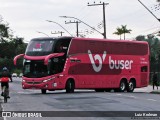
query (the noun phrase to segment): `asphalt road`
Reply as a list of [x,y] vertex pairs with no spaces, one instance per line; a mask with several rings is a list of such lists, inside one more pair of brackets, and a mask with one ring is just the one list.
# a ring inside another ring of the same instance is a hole
[[[68,116],[64,118],[67,120],[119,120],[123,120],[134,119],[130,117],[126,117],[129,113],[126,111],[152,111],[150,112],[160,111],[160,94],[153,94],[135,90],[135,92],[131,93],[123,92],[125,93],[112,92],[96,93],[95,91],[89,90],[76,90],[75,93],[67,94],[66,94],[64,90],[62,91],[58,91],[48,92],[47,90],[47,94],[41,94],[41,90],[23,90],[21,86],[21,79],[19,78],[14,78],[12,83],[10,83],[10,94],[11,98],[9,99],[8,103],[2,103],[3,99],[4,98],[0,97],[1,101],[1,107],[3,111],[11,111],[24,112],[24,116],[26,111],[37,112],[48,111],[49,115],[54,116],[56,117],[52,117],[32,118],[24,118],[22,119],[25,120],[64,120],[63,114],[67,114]],[[114,116],[121,114],[121,111],[124,111],[124,116],[118,117],[108,117],[110,116],[105,117],[104,113],[98,112],[96,111],[104,111],[109,114],[109,115]],[[10,117],[12,118],[6,117],[8,118],[4,118],[4,120],[21,120],[22,118],[20,117]],[[58,113],[57,111],[69,111],[68,113],[62,112]],[[110,111],[120,111],[118,112],[114,112],[110,113]],[[83,111],[89,111],[88,113],[84,114],[85,112]],[[45,112],[41,114],[45,114]],[[133,113],[134,115],[137,113]],[[94,112],[89,112],[92,111]]]

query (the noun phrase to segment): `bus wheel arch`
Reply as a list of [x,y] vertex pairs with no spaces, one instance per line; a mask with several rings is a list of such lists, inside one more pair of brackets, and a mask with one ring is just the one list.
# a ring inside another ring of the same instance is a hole
[[69,78],[66,82],[65,89],[66,89],[66,93],[73,93],[75,88],[75,82],[73,78]]
[[134,90],[135,87],[136,89],[136,82],[135,78],[131,78],[127,86],[127,92],[133,92]]
[[127,79],[126,78],[122,78],[120,82],[119,89],[120,92],[124,92],[126,90],[127,86]]

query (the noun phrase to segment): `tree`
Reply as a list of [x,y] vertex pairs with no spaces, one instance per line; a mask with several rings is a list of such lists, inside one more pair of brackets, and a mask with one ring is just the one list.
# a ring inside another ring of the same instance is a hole
[[147,37],[140,35],[142,36],[138,36],[137,35],[136,40],[141,41],[147,41],[149,45],[150,53],[150,57],[151,71],[160,69],[158,68],[157,67],[159,63],[160,65],[160,40],[153,35],[151,35],[145,36]]
[[127,29],[127,25],[121,25],[121,28],[124,35],[124,41],[125,39],[125,35],[126,33],[130,33],[132,30],[131,29]]
[[121,40],[121,36],[123,33],[123,32],[121,28],[117,27],[116,32],[112,33],[120,36],[120,40]]
[[160,43],[159,39],[152,35],[148,35],[146,40],[149,44],[150,48],[151,60],[151,62],[155,63],[160,60]]
[[145,41],[145,36],[141,35],[140,35],[136,37],[136,40],[139,41]]
[[120,39],[121,39],[121,35],[124,34],[124,41],[125,39],[125,35],[126,33],[130,33],[132,30],[131,29],[127,29],[127,25],[121,25],[121,28],[118,27],[116,30],[118,30],[112,34],[120,35]]
[[[18,54],[24,53],[27,45],[23,42],[23,38],[17,37],[17,36],[15,37],[13,36],[9,27],[9,24],[6,24],[2,23],[4,22],[1,16],[0,17],[0,70],[5,66],[11,70],[15,69],[14,68],[13,61],[14,56],[16,56]],[[21,62],[21,63],[17,65],[19,66],[17,68],[21,69],[22,68],[22,64],[24,62]]]
[[7,25],[3,23],[3,19],[1,15],[0,17],[0,39],[1,41],[0,42],[6,42],[6,40],[5,39],[9,37],[9,29],[8,25]]
[[5,42],[5,39],[3,38],[8,38],[9,36],[8,29],[10,28],[8,27],[4,24],[0,24],[0,36],[1,42]]

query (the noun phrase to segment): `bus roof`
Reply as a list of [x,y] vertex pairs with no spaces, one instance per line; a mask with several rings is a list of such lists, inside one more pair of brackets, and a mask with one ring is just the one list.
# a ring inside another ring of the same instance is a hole
[[128,40],[122,40],[112,39],[108,39],[94,38],[74,38],[72,39],[81,40],[85,40],[90,41],[88,40],[95,41],[102,41],[115,42],[129,43],[137,43],[148,44],[148,42],[144,41]]
[[74,37],[66,37],[62,36],[64,37],[41,37],[30,39],[33,40],[41,40],[54,39],[72,39]]
[[30,40],[40,40],[55,39],[57,40],[62,39],[71,39],[76,40],[74,39],[79,40],[85,40],[90,41],[88,40],[95,41],[107,41],[110,42],[108,41],[115,42],[120,42],[127,43],[125,42],[130,43],[136,43],[149,44],[145,41],[141,41],[131,40],[123,40],[113,39],[109,39],[95,38],[87,38],[73,37],[67,36],[64,36],[60,37],[44,37],[34,38]]

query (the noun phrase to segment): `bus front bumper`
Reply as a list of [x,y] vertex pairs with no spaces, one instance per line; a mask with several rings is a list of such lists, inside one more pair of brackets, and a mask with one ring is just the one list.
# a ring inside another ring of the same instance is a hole
[[30,82],[24,81],[26,82],[22,82],[22,88],[25,89],[42,89],[51,90],[62,89],[63,87],[63,86],[56,82]]

